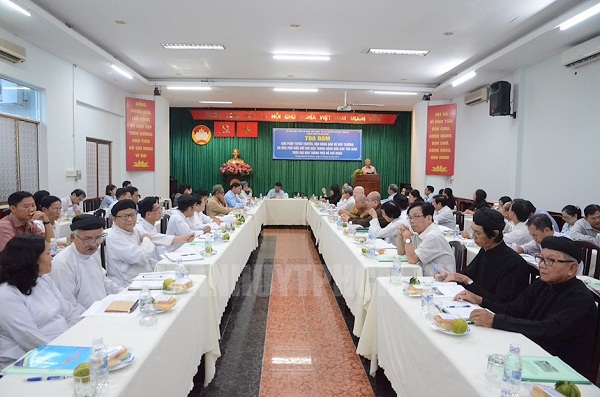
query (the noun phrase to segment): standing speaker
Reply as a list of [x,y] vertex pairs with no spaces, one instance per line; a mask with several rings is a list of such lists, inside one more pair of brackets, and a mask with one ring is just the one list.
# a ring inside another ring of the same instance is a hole
[[489,105],[490,103],[489,116],[501,116],[510,115],[510,98],[511,84],[506,81],[498,81],[491,84],[490,86]]

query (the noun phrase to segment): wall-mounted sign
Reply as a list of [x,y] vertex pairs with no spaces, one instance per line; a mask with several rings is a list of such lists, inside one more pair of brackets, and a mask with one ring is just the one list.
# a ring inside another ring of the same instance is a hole
[[199,125],[195,127],[194,127],[191,133],[191,137],[194,142],[199,145],[205,145],[211,140],[212,134],[211,130],[206,126],[204,125]]
[[426,175],[433,175],[450,176],[454,175],[455,143],[456,121],[456,104],[431,106],[428,108],[427,131]]
[[155,105],[154,101],[134,98],[126,98],[126,171],[155,171]]

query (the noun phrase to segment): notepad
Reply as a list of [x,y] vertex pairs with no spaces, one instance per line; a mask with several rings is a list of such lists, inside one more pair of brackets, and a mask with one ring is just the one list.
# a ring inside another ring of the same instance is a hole
[[128,313],[132,311],[132,310],[136,305],[136,301],[122,300],[116,300],[114,301],[113,301],[108,305],[104,311],[110,313]]
[[466,320],[469,320],[471,312],[476,309],[480,309],[481,306],[463,301],[440,301],[438,305],[442,311],[455,315]]
[[591,382],[572,368],[558,357],[554,356],[522,356],[523,363],[522,380],[536,382],[546,382],[569,381],[573,383],[584,384],[590,384]]
[[4,374],[51,375],[61,375],[70,376],[77,365],[84,362],[88,362],[91,351],[90,347],[63,346],[53,345],[44,345],[28,352],[14,363],[2,371]]

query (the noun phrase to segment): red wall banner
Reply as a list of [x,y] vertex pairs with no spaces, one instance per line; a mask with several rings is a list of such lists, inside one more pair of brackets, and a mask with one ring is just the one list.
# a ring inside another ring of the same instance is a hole
[[395,124],[398,115],[392,114],[360,113],[330,112],[294,111],[279,110],[261,111],[237,109],[190,109],[193,120],[212,121],[234,121],[289,122],[326,123],[359,124],[375,124],[390,125]]
[[434,175],[449,176],[454,175],[455,143],[456,121],[456,104],[431,106],[428,108],[427,129],[426,175]]
[[126,171],[155,171],[155,105],[154,101],[134,98],[126,98]]
[[215,122],[214,125],[214,137],[234,137],[235,133],[235,122]]
[[237,137],[242,138],[258,138],[258,122],[237,122]]

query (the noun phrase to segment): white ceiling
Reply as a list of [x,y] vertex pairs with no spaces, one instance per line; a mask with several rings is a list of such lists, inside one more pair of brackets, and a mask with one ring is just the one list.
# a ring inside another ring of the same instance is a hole
[[[433,93],[432,99],[451,99],[510,75],[516,69],[539,62],[600,34],[600,14],[566,31],[557,30],[555,26],[600,0],[385,0],[373,1],[305,0],[301,1],[237,0],[208,1],[178,0],[165,1],[153,0],[14,0],[31,11],[32,17],[27,17],[12,10],[0,0],[0,27],[129,92],[151,95],[156,84],[161,87],[163,96],[175,107],[208,107],[318,109],[333,110],[343,104],[345,91],[352,103],[380,103],[383,107],[352,107],[358,111],[370,110],[383,111],[409,110],[426,93]],[[332,60],[323,62],[275,61],[271,55],[280,52],[329,54]],[[222,43],[226,51],[165,50],[160,43]],[[431,52],[425,57],[365,54],[368,48],[424,49]],[[214,88],[207,92],[167,91],[166,84],[209,84]],[[277,86],[295,86],[319,88],[319,93],[276,93],[271,88]],[[374,95],[374,90],[416,90],[420,94],[410,97]],[[448,84],[456,77],[472,70],[477,70],[477,77],[457,87]],[[134,73],[134,80],[124,79],[109,67],[112,61]],[[201,105],[198,100],[232,100],[234,105]],[[291,24],[300,24],[300,29],[290,29]]]

